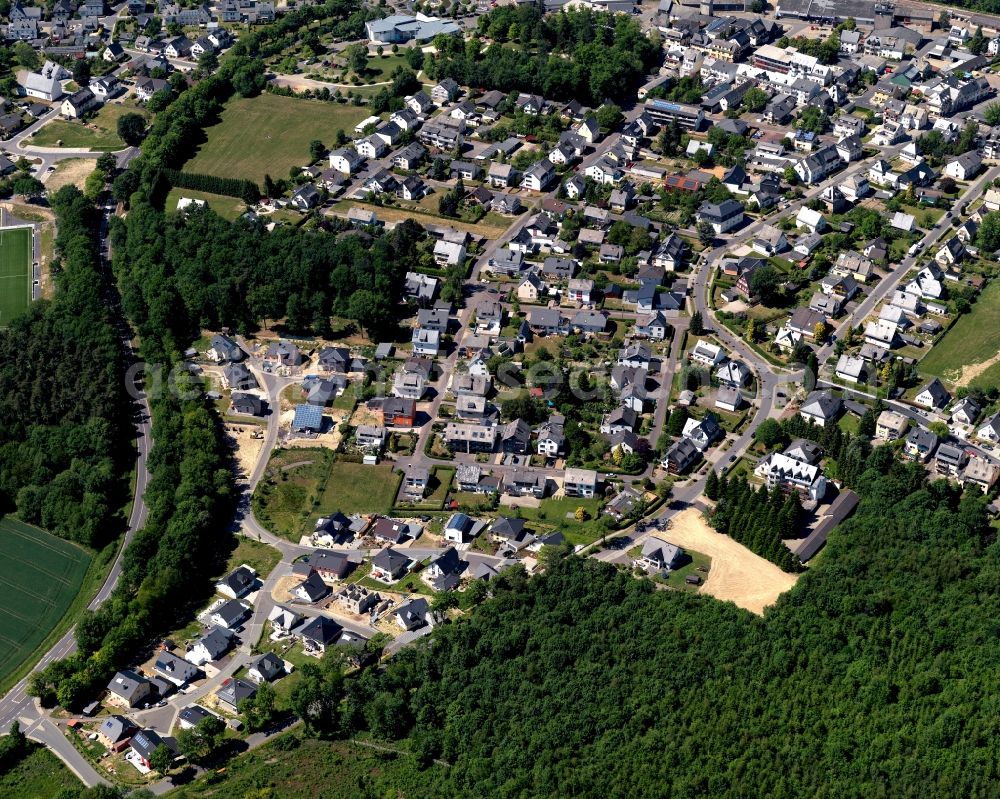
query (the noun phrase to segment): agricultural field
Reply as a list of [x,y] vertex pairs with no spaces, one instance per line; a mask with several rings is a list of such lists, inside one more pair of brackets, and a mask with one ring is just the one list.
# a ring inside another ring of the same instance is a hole
[[402,477],[387,464],[372,466],[346,461],[337,461],[329,450],[304,448],[278,451],[269,462],[265,476],[254,495],[254,507],[258,520],[273,532],[297,542],[302,535],[312,532],[315,519],[338,510],[347,515],[354,513],[390,513]]
[[955,387],[970,386],[987,389],[1000,386],[1000,281],[994,281],[985,288],[969,313],[960,317],[919,363],[919,368],[922,373],[939,377]]
[[33,227],[19,227],[0,229],[0,327],[6,326],[9,321],[27,309],[31,302],[32,292],[33,238]]
[[47,636],[64,615],[78,593],[91,560],[87,552],[40,529],[6,516],[0,523],[0,584],[4,589],[7,599],[0,612],[0,679],[17,668]]
[[195,157],[184,165],[184,171],[230,178],[248,179],[262,185],[266,173],[275,178],[286,178],[292,167],[306,164],[309,159],[309,142],[319,139],[331,147],[337,130],[341,129],[350,134],[356,124],[369,115],[366,108],[284,96],[264,94],[253,98],[235,98],[227,104],[219,123],[206,129],[208,140],[201,145]]

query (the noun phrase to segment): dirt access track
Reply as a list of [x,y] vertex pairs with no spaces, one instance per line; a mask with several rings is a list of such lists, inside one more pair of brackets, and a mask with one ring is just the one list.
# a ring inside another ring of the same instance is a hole
[[700,592],[724,601],[728,601],[761,616],[765,608],[775,603],[779,595],[792,588],[797,580],[797,576],[783,571],[777,566],[755,554],[731,538],[712,529],[696,509],[689,509],[680,513],[671,520],[662,538],[680,547],[702,553],[712,559],[711,567]]

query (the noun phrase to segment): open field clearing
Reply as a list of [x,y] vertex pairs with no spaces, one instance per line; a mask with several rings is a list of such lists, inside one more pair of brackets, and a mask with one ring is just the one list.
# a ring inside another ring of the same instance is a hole
[[352,134],[355,125],[369,115],[366,108],[327,102],[264,94],[253,98],[236,98],[227,103],[220,122],[206,129],[208,141],[201,145],[195,157],[184,165],[184,171],[231,178],[249,179],[262,185],[266,173],[277,179],[287,177],[291,167],[309,163],[309,142],[317,139],[332,147],[338,128]]
[[731,601],[736,605],[759,615],[777,600],[778,596],[793,587],[798,577],[783,571],[777,566],[755,554],[728,536],[718,533],[706,524],[697,510],[687,509],[673,518],[667,530],[659,536],[675,545],[704,554],[711,559],[711,566],[700,591],[723,601]]
[[920,372],[938,376],[957,387],[964,386],[987,388],[1000,385],[1000,289],[1000,281],[994,281],[985,288],[970,312],[960,318],[919,363]]
[[135,106],[116,103],[106,103],[89,122],[56,119],[45,125],[30,138],[30,144],[41,147],[58,147],[70,149],[90,149],[96,151],[112,151],[121,149],[126,146],[117,133],[118,119],[126,113],[144,113]]

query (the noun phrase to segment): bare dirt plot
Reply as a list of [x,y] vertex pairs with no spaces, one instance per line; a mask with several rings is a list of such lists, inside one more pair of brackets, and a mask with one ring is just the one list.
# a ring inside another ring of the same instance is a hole
[[83,190],[87,177],[95,170],[95,160],[80,158],[78,159],[67,159],[58,163],[56,169],[46,181],[46,188],[49,192],[53,192],[67,185],[74,185]]
[[255,467],[263,445],[263,430],[259,425],[249,424],[241,424],[227,421],[226,426],[227,432],[235,445],[235,454],[241,473],[248,475],[252,473]]
[[798,576],[784,572],[777,566],[755,554],[728,536],[718,533],[708,526],[697,510],[688,509],[673,517],[663,537],[675,545],[702,553],[712,558],[712,566],[700,591],[723,601],[731,601],[736,605],[759,615],[777,600],[778,596],[793,587]]

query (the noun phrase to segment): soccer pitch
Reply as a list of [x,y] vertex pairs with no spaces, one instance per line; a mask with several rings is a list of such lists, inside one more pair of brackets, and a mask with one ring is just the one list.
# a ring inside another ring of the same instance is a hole
[[0,228],[0,327],[6,327],[12,319],[28,308],[32,299],[33,235],[33,227],[15,227],[13,228]]
[[10,517],[0,519],[0,680],[20,666],[34,651],[63,617],[79,591],[91,559],[90,555],[80,547]]

